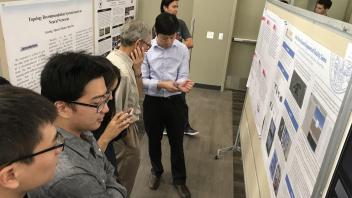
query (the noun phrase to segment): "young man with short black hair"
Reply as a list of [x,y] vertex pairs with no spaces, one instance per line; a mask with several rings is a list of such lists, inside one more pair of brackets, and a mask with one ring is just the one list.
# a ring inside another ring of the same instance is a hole
[[192,197],[186,185],[186,171],[183,148],[183,140],[185,117],[185,106],[180,92],[189,92],[195,83],[188,79],[189,69],[189,53],[187,47],[176,39],[176,32],[178,28],[178,21],[175,15],[164,12],[157,16],[155,22],[156,38],[152,40],[151,47],[146,54],[142,66],[142,76],[143,84],[146,96],[143,105],[143,114],[145,126],[149,141],[149,154],[152,166],[149,187],[155,191],[160,185],[160,179],[163,172],[163,167],[161,161],[161,140],[163,136],[163,130],[166,128],[171,149],[171,159],[173,182],[176,189],[180,196],[186,198]]
[[[58,117],[55,122],[58,132],[62,134],[65,138],[65,150],[60,157],[53,181],[30,194],[31,197],[74,197],[78,198],[87,197],[93,198],[97,197],[102,198],[114,197],[119,198],[123,198],[127,197],[125,188],[117,183],[114,174],[114,168],[103,153],[93,135],[90,131],[98,128],[103,120],[104,116],[109,110],[106,104],[111,98],[111,93],[107,90],[103,76],[108,72],[112,72],[112,66],[108,67],[103,65],[112,62],[101,61],[101,57],[92,56],[82,53],[66,52],[61,54],[57,54],[51,57],[41,73],[41,93],[55,104],[58,113]],[[109,142],[118,135],[121,130],[118,131],[109,124],[107,128],[112,132],[105,130],[101,137],[109,138],[105,142]],[[116,121],[115,116],[110,123],[125,124],[130,121],[126,118],[122,123]]]
[[54,177],[55,170],[59,153],[64,149],[64,142],[63,138],[56,130],[53,123],[57,115],[55,107],[51,102],[38,94],[30,90],[22,88],[10,86],[0,86],[0,113],[1,111],[0,121],[0,197],[5,198],[17,198],[26,197],[27,192],[47,183]]

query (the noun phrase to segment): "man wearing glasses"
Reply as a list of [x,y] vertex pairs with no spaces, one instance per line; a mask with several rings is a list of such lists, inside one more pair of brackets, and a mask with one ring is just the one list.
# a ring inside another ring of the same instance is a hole
[[[111,67],[104,65],[107,62],[102,63],[100,58],[82,53],[67,52],[62,54],[57,54],[51,57],[41,73],[41,94],[53,102],[56,107],[58,114],[55,124],[59,133],[63,135],[65,139],[65,150],[60,157],[53,181],[39,189],[30,193],[31,198],[36,197],[44,198],[47,197],[75,197],[79,198],[86,197],[96,197],[103,198],[112,197],[121,198],[127,196],[125,188],[117,182],[114,176],[114,169],[107,159],[90,131],[98,128],[103,120],[104,116],[109,110],[106,104],[111,97],[111,93],[107,91],[103,76],[112,71]],[[128,127],[128,119],[122,121],[113,119],[111,123]],[[121,131],[116,131],[114,127],[108,125],[107,129],[111,129],[117,134],[110,139],[115,138]]]
[[188,79],[189,69],[189,53],[187,47],[177,40],[175,40],[179,23],[175,15],[164,12],[157,16],[155,22],[156,38],[151,41],[152,45],[146,54],[142,66],[142,74],[143,84],[146,96],[143,104],[144,110],[143,109],[145,128],[148,136],[149,152],[152,167],[151,171],[152,175],[149,184],[150,189],[155,190],[159,187],[161,176],[164,170],[161,161],[161,140],[163,136],[163,131],[165,127],[168,135],[171,153],[171,166],[174,185],[181,198],[190,198],[191,194],[186,185],[186,171],[183,147],[183,141],[185,117],[185,106],[181,94],[183,92],[188,92],[192,89],[194,82]]
[[31,190],[47,183],[54,177],[55,170],[60,152],[64,149],[64,139],[56,130],[53,123],[57,115],[55,107],[51,102],[33,91],[8,85],[0,86],[0,113],[1,111],[0,121],[0,197],[5,198],[14,198],[27,197],[26,193]]
[[112,51],[110,53],[107,57],[116,67],[118,67],[121,73],[121,81],[115,95],[115,106],[116,112],[132,110],[132,124],[128,127],[126,135],[121,139],[114,143],[115,145],[115,152],[117,155],[117,169],[119,181],[125,186],[129,195],[132,190],[140,162],[140,146],[139,142],[137,122],[141,113],[139,102],[139,96],[142,89],[142,80],[141,65],[143,61],[145,52],[149,49],[151,37],[150,29],[145,24],[140,21],[132,21],[122,26],[120,37],[121,39],[119,48]]

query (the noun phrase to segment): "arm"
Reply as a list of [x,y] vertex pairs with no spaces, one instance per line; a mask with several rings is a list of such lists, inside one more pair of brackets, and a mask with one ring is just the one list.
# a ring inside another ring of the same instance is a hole
[[123,112],[120,112],[116,114],[109,123],[108,125],[101,136],[100,137],[97,142],[102,152],[106,152],[105,151],[109,143],[116,137],[125,129],[128,128],[129,125],[132,121],[132,116],[127,113]]
[[130,116],[127,115],[129,114],[122,112],[128,107],[125,107],[127,103],[127,96],[129,89],[127,89],[128,83],[129,83],[126,76],[121,73],[121,81],[119,86],[116,91],[115,95],[113,99],[115,100],[115,108],[117,113],[115,115],[111,120],[108,125],[105,129],[103,133],[99,138],[97,142],[102,151],[105,152],[107,145],[125,129],[129,126],[130,120]]
[[181,29],[181,35],[184,41],[184,43],[188,49],[194,48],[193,47],[193,40],[191,35],[188,29],[188,28],[183,20],[180,21]]
[[182,53],[183,51],[182,59],[180,67],[178,71],[178,77],[176,81],[176,85],[179,90],[180,91],[188,93],[192,88],[194,84],[194,82],[193,81],[188,79],[189,73],[189,53],[187,49],[183,48]]
[[149,89],[152,92],[157,92],[158,88],[158,83],[159,81],[154,79],[150,79],[150,66],[148,60],[148,53],[146,54],[141,67],[142,74],[142,78],[143,86],[145,92],[148,92]]
[[187,38],[189,39],[185,39],[184,42],[184,43],[188,49],[194,48],[193,47],[193,39],[191,38]]
[[78,174],[69,176],[62,179],[56,183],[48,190],[52,197],[63,197],[80,198],[84,197],[97,198],[126,198],[127,196],[126,189],[119,184],[115,181],[108,179],[105,181],[99,181],[94,177],[88,174]]
[[131,54],[131,58],[133,61],[133,69],[137,85],[139,93],[140,96],[142,93],[143,86],[142,77],[141,65],[142,65],[144,58],[144,50],[143,46],[142,48],[137,47],[137,48],[133,50]]

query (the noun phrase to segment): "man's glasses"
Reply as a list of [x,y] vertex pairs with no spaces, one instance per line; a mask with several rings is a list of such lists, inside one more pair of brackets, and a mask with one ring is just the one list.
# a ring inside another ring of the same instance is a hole
[[142,39],[141,38],[142,44],[143,42],[146,46],[147,44],[147,49],[146,50],[150,49],[151,48],[151,44],[149,43],[148,43]]
[[98,104],[97,105],[89,104],[73,101],[69,101],[68,103],[69,103],[85,106],[89,107],[96,108],[98,114],[99,113],[104,109],[105,104],[107,104],[110,99],[111,93],[112,92],[109,92],[105,94],[102,101]]
[[23,156],[11,161],[0,166],[0,168],[2,168],[19,161],[21,161],[32,158],[38,155],[51,151],[56,149],[61,148],[61,151],[65,150],[64,149],[65,141],[63,135],[58,132],[57,131],[56,138],[56,142],[54,146],[48,148],[41,151],[39,151],[35,153]]

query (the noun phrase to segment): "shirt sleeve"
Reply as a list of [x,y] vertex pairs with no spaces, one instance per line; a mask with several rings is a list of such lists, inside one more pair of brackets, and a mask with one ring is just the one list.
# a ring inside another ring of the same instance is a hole
[[182,55],[182,59],[180,67],[178,71],[177,79],[176,81],[177,83],[181,83],[188,79],[189,73],[189,53],[188,49],[184,46],[182,45],[181,49]]
[[[115,183],[107,183],[108,181],[99,181],[94,177],[90,175],[86,174],[80,174],[78,175],[73,175],[62,179],[51,187],[49,191],[52,197],[61,197],[80,198],[84,197],[91,198],[126,198],[127,196],[126,189],[115,181]],[[106,189],[104,188],[105,184],[106,182]]]
[[184,21],[182,20],[180,20],[181,34],[181,35],[184,41],[185,40],[189,38],[193,38],[192,37]]
[[142,64],[142,77],[144,92],[147,93],[156,93],[157,91],[157,85],[159,81],[155,79],[150,79],[150,66],[148,62],[148,54],[146,54],[144,60]]

